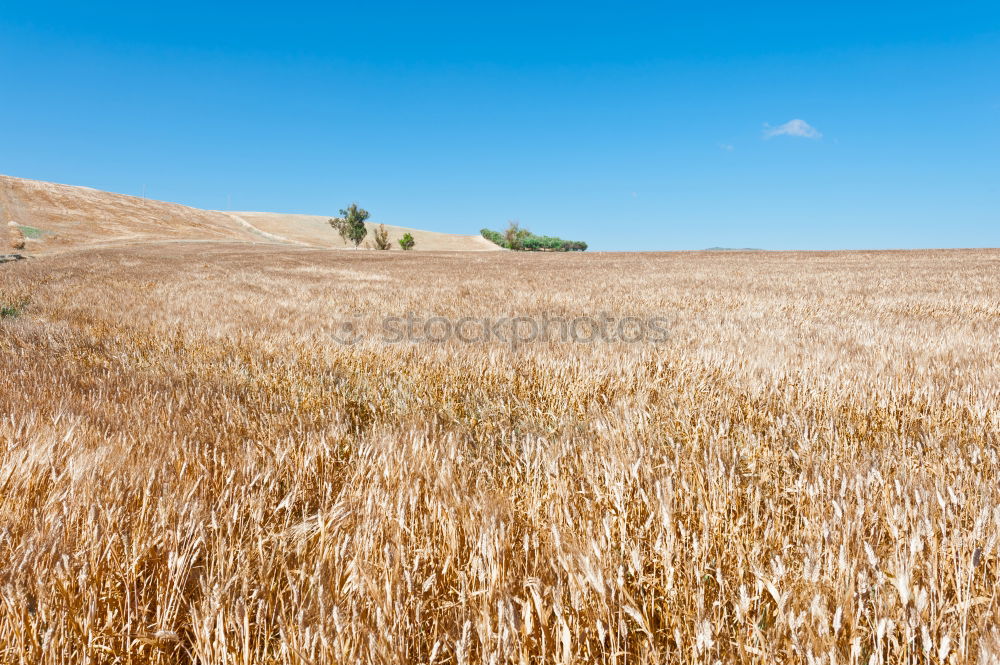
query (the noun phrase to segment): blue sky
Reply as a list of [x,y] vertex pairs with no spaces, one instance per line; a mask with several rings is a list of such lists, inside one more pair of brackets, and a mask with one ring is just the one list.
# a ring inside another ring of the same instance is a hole
[[471,2],[275,4],[147,4],[11,2],[0,9],[0,173],[107,189],[208,208],[331,214],[353,200],[370,209],[376,222],[469,234],[514,219],[536,232],[582,240],[599,250],[673,250],[715,246],[800,249],[1000,246],[1000,6],[996,2],[680,3],[475,3]]

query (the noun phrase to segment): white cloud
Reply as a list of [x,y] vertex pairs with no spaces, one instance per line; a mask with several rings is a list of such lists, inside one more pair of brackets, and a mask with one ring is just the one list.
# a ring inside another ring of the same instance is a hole
[[776,127],[772,127],[765,122],[764,129],[764,138],[767,139],[782,135],[801,138],[818,139],[822,137],[822,133],[802,119],[793,119],[785,123]]
[[717,145],[722,150],[731,152],[735,149],[735,145],[725,143],[721,143]]

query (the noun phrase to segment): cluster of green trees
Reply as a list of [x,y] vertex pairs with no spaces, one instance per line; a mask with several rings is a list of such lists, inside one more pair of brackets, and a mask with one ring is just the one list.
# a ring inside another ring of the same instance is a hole
[[507,229],[502,233],[485,228],[481,230],[481,235],[488,240],[504,248],[520,251],[585,251],[587,247],[587,242],[566,240],[556,237],[535,235],[527,229],[521,227],[518,222],[511,221],[508,225]]
[[[330,219],[329,223],[340,235],[345,242],[352,242],[356,248],[363,242],[368,232],[365,222],[369,218],[370,214],[367,210],[360,208],[356,203],[352,203],[348,208],[339,210],[341,217]],[[384,225],[380,224],[373,234],[375,248],[379,250],[389,250],[391,246],[387,230]],[[411,250],[415,245],[415,241],[411,234],[407,232],[397,241],[402,250]]]

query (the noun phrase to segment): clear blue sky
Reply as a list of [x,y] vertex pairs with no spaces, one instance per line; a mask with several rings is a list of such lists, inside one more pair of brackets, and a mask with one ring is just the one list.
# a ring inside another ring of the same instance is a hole
[[589,241],[593,249],[694,249],[712,246],[809,249],[1000,246],[1000,4],[994,2],[664,3],[559,2],[283,3],[54,3],[13,1],[0,9],[0,173],[82,185],[148,197],[211,208],[275,211],[332,214],[352,200],[371,210],[375,221],[466,234],[516,219],[535,232]]

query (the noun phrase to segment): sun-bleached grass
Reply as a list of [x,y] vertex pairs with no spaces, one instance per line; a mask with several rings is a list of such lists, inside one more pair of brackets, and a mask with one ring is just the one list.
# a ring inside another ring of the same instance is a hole
[[[998,626],[1000,251],[624,255],[424,255],[204,245],[136,247],[65,255],[0,267],[0,296],[28,304],[20,315],[0,324],[0,663],[571,663],[766,663],[999,662]],[[379,341],[380,320],[409,311],[421,316],[662,315],[672,320],[670,339],[654,344],[389,344]],[[348,317],[363,336],[352,346],[338,345],[330,335]]]

